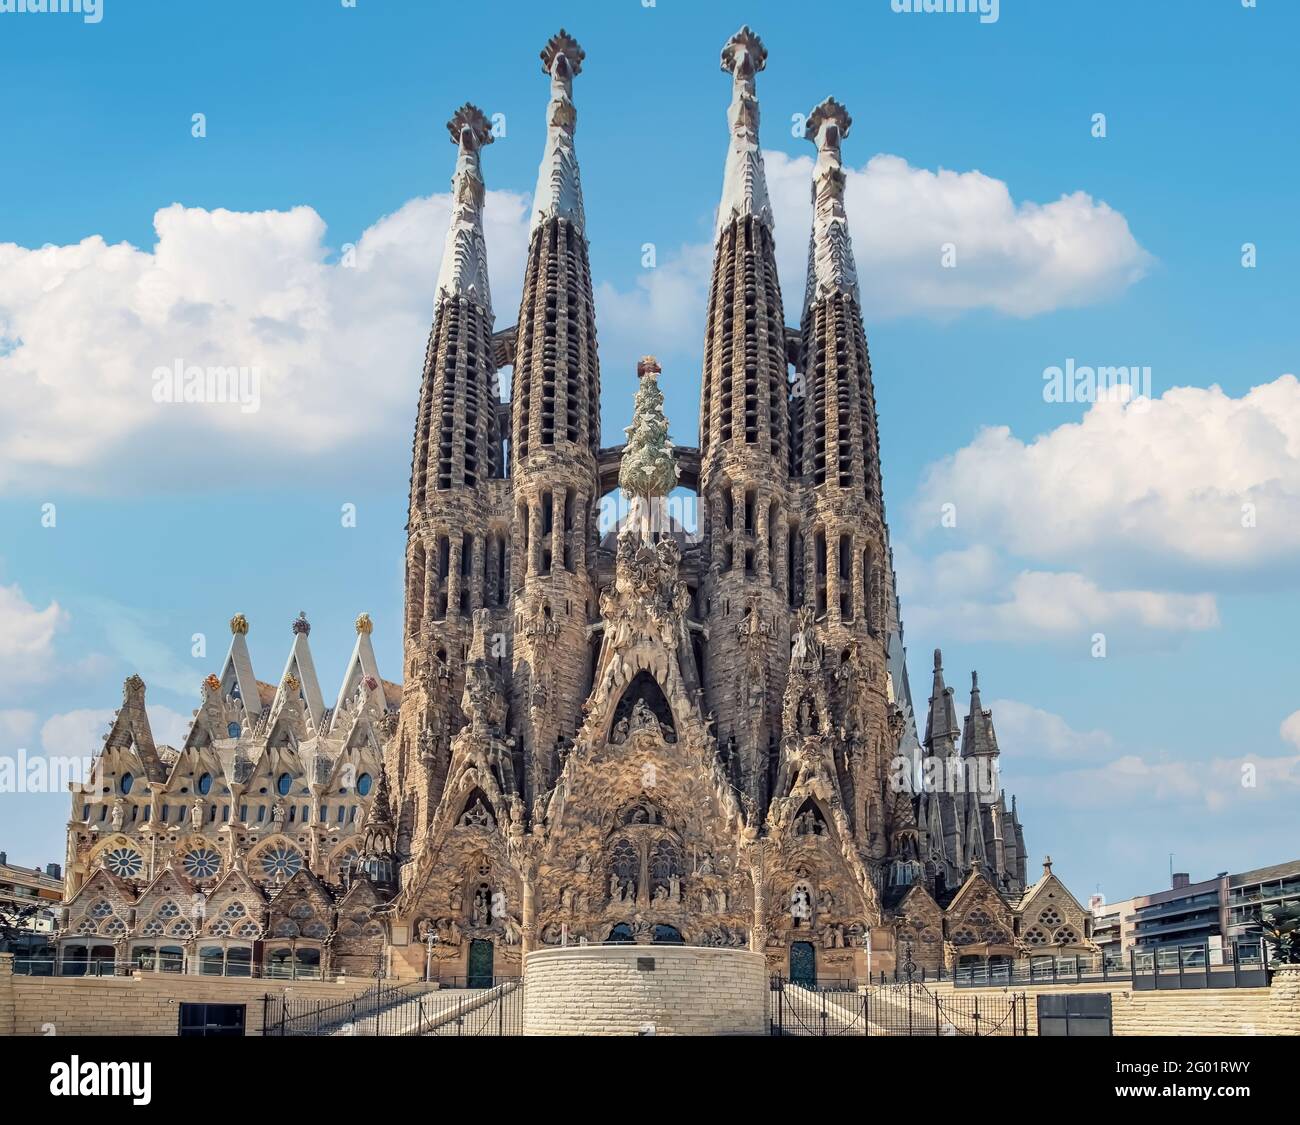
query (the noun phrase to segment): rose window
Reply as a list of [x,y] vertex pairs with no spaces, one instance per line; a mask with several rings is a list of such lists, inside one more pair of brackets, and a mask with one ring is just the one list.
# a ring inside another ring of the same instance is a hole
[[270,849],[261,856],[262,869],[268,878],[290,878],[302,869],[302,856],[296,849],[282,844]]
[[108,852],[104,858],[104,867],[115,875],[122,878],[134,878],[141,873],[143,865],[142,859],[139,853],[133,849],[122,847]]
[[218,872],[221,865],[220,855],[215,851],[209,848],[199,848],[189,852],[184,856],[183,863],[185,872],[191,879],[204,879],[214,877]]

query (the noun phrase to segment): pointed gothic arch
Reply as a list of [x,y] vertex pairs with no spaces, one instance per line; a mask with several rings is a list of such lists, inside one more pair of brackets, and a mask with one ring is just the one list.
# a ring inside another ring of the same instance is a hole
[[624,690],[612,714],[608,738],[612,744],[620,744],[635,730],[648,728],[654,723],[658,724],[659,732],[666,742],[673,743],[677,741],[676,722],[665,690],[648,670],[642,669],[635,674]]

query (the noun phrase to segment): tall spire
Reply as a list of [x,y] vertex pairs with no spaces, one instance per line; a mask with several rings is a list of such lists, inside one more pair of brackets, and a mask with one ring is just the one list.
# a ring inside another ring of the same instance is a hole
[[965,721],[962,742],[962,757],[977,755],[997,755],[999,751],[993,726],[991,712],[983,709],[978,680],[978,672],[972,672],[972,683],[970,699],[970,709]]
[[551,77],[550,99],[547,110],[547,135],[538,177],[530,226],[530,232],[547,219],[561,217],[570,221],[580,231],[586,230],[579,171],[574,146],[576,111],[572,97],[572,79],[580,73],[585,53],[574,38],[562,29],[547,42],[540,56],[544,72]]
[[759,110],[754,76],[765,67],[767,52],[760,38],[747,26],[743,26],[724,46],[721,56],[722,69],[733,76],[733,95],[728,111],[730,141],[725,167],[722,197],[719,209],[715,238],[720,237],[732,220],[749,215],[757,216],[770,230],[773,224],[759,139]]
[[951,752],[959,733],[952,689],[947,687],[944,680],[941,651],[935,648],[932,692],[930,698],[925,737],[925,744],[932,754],[940,751]]
[[844,106],[833,98],[827,98],[814,108],[807,121],[805,136],[816,145],[818,153],[813,175],[812,190],[814,217],[810,242],[805,309],[815,301],[835,293],[843,293],[858,303],[858,281],[844,203],[846,179],[841,160],[841,141],[848,136],[852,120]]
[[457,144],[459,153],[452,184],[453,211],[436,288],[436,303],[450,297],[463,297],[490,312],[491,306],[486,249],[483,231],[483,214],[485,187],[480,164],[480,148],[493,140],[490,124],[482,111],[467,102],[457,110],[447,125],[453,143]]

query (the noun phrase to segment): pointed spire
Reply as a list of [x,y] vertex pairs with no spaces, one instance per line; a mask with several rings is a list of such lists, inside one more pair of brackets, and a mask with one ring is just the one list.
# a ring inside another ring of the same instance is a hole
[[962,739],[962,757],[985,754],[990,755],[997,755],[999,751],[992,723],[991,713],[983,709],[978,680],[978,672],[972,672],[972,683],[970,699],[970,708],[965,720]]
[[723,188],[715,237],[719,237],[734,219],[753,214],[771,229],[773,222],[759,140],[759,110],[754,76],[765,67],[767,52],[760,39],[747,25],[728,40],[721,54],[721,69],[733,76],[733,96],[727,113],[731,136],[725,167]]
[[551,79],[550,101],[548,105],[546,142],[539,170],[529,233],[547,219],[565,218],[581,231],[586,229],[578,164],[574,147],[576,111],[572,97],[572,79],[580,72],[585,53],[574,38],[562,29],[547,42],[541,54],[543,70]]
[[818,153],[812,180],[813,226],[810,242],[805,309],[815,301],[841,291],[858,303],[858,281],[844,203],[846,180],[841,157],[841,142],[849,133],[852,120],[844,106],[833,98],[827,98],[812,110],[806,124],[805,137],[816,145]]
[[946,686],[943,674],[941,650],[935,648],[934,655],[933,683],[926,724],[925,745],[933,753],[950,748],[960,732],[954,703],[952,690]]
[[247,720],[254,724],[262,712],[260,695],[252,666],[246,639],[249,631],[249,622],[242,613],[236,613],[230,623],[232,641],[220,675],[218,689],[223,697],[237,697],[241,700]]
[[483,231],[483,214],[485,187],[480,164],[480,149],[493,140],[490,124],[483,112],[469,102],[457,110],[447,125],[453,143],[458,146],[458,160],[452,183],[453,211],[436,288],[436,302],[451,297],[462,297],[490,311],[491,307],[486,249]]

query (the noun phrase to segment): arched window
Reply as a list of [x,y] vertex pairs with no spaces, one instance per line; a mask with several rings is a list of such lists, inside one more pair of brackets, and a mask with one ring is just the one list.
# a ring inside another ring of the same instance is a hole
[[197,781],[197,790],[200,795],[206,795],[210,792],[212,785],[212,774],[204,772]]
[[122,775],[119,784],[120,791],[124,796],[129,794],[132,788],[134,779],[132,773],[128,772]]
[[285,796],[289,794],[292,783],[291,775],[286,772],[281,774],[278,778],[276,784],[278,795]]
[[634,939],[631,927],[625,923],[619,923],[613,926],[608,936],[604,942],[608,944],[618,944],[633,943]]
[[658,944],[684,944],[684,940],[680,932],[676,927],[665,924],[657,924],[654,929],[653,941]]
[[369,773],[362,773],[358,778],[356,784],[356,793],[362,797],[366,797],[371,790],[373,779]]

